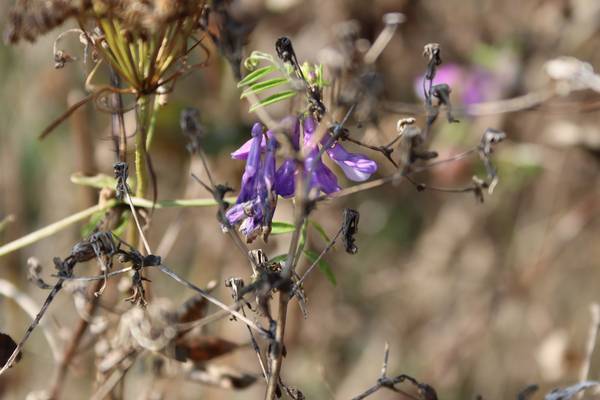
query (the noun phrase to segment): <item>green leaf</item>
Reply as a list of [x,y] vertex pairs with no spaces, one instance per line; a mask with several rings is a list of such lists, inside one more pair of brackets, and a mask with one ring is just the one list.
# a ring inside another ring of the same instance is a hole
[[262,82],[258,82],[252,85],[248,88],[241,94],[240,98],[246,97],[252,93],[256,94],[261,92],[281,85],[289,82],[289,78],[274,78]]
[[296,255],[296,257],[299,257],[301,252],[304,250],[307,239],[307,229],[308,221],[306,218],[301,229],[301,234],[298,245]]
[[[91,216],[89,220],[81,229],[80,233],[82,238],[89,237],[102,219],[105,216],[106,212],[104,209],[95,213]],[[121,215],[117,225],[112,231],[112,233],[118,236],[122,236],[124,232],[128,222],[130,213],[126,211],[121,214]]]
[[106,212],[104,211],[106,210],[102,210],[97,212],[92,215],[87,223],[82,227],[80,232],[81,236],[82,237],[86,237],[90,236],[98,224],[104,216]]
[[130,212],[127,211],[122,213],[118,224],[112,231],[113,234],[117,236],[122,237],[124,234],[126,228],[130,220]]
[[[330,265],[322,258],[318,261],[317,265],[321,271],[334,286],[337,286],[337,281],[332,269]],[[320,255],[311,250],[304,250],[304,254],[311,263],[315,263]]]
[[275,61],[272,55],[265,53],[257,51],[253,51],[249,57],[244,60],[244,67],[249,70],[253,70],[259,65],[260,61],[266,61],[270,63],[275,65]]
[[295,229],[295,225],[290,223],[279,221],[274,221],[271,226],[271,230],[270,234],[273,235],[277,235],[289,233],[293,232]]
[[267,97],[267,98],[261,100],[259,103],[252,105],[249,110],[251,112],[259,108],[279,102],[295,96],[297,92],[293,90],[289,90],[280,92]]
[[98,174],[94,176],[85,176],[80,173],[75,174],[71,175],[70,179],[72,183],[85,186],[93,187],[98,189],[102,189],[106,187],[111,188],[116,188],[116,179],[110,176],[103,174]]
[[331,241],[324,228],[318,223],[313,220],[310,220],[310,222],[313,227],[319,233],[326,243],[332,242]]
[[250,73],[243,78],[237,85],[238,88],[252,84],[260,79],[264,76],[278,69],[273,65],[269,65],[258,69]]
[[249,59],[254,60],[261,60],[268,61],[272,63],[274,62],[274,58],[271,54],[254,50],[250,55]]

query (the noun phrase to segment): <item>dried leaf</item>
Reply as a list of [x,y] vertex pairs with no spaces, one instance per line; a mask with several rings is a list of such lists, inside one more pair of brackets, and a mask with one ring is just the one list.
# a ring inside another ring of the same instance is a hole
[[45,282],[40,276],[42,269],[38,259],[31,257],[27,260],[28,270],[28,274],[27,279],[41,289],[49,289],[53,287]]
[[231,352],[240,346],[237,344],[217,337],[203,336],[195,336],[187,335],[177,341],[175,348],[175,355],[177,360],[182,362],[188,360],[196,362],[204,362],[213,359]]
[[178,314],[178,319],[180,323],[186,323],[195,321],[200,319],[206,316],[207,311],[208,307],[208,302],[205,297],[198,295],[192,297],[185,302],[180,308]]
[[187,378],[192,381],[227,389],[243,389],[253,384],[256,380],[256,376],[240,372],[224,366],[209,365],[205,365],[194,369],[187,374]]

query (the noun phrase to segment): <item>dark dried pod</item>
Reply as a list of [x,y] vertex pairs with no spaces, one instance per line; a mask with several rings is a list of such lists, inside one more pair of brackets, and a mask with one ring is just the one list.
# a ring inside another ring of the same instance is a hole
[[449,123],[454,123],[459,121],[453,117],[451,107],[450,97],[451,89],[449,85],[442,83],[443,84],[438,84],[431,87],[430,94],[439,100],[439,102],[447,107],[447,118]]
[[425,400],[438,400],[438,398],[437,394],[435,390],[432,386],[422,383],[418,385],[418,390],[421,397]]
[[275,45],[277,55],[283,62],[287,62],[295,64],[296,56],[292,44],[291,40],[286,36],[278,38]]
[[484,154],[489,155],[493,152],[493,145],[502,142],[506,137],[506,133],[502,131],[495,129],[491,128],[487,128],[482,137],[480,144],[480,149]]
[[344,211],[343,217],[344,219],[342,227],[342,234],[343,240],[345,247],[346,252],[350,254],[356,254],[358,250],[357,246],[355,244],[355,236],[358,230],[359,212],[353,209],[347,208]]
[[474,194],[476,198],[480,203],[484,203],[484,200],[483,189],[487,189],[489,186],[489,184],[476,176],[475,175],[472,179],[473,186],[472,189]]
[[[8,335],[4,333],[0,333],[0,366],[4,366],[9,359],[17,347],[17,343]],[[20,351],[15,360],[16,362],[20,361],[22,355]]]
[[200,117],[200,113],[198,109],[191,107],[185,107],[180,114],[180,127],[183,134],[188,140],[186,147],[189,152],[193,154],[198,152],[200,149],[200,141],[203,131],[202,126],[199,121]]
[[428,59],[428,66],[425,78],[432,81],[435,76],[437,68],[436,67],[442,64],[441,53],[441,49],[439,43],[430,43],[426,45],[425,44],[424,49],[423,56]]
[[130,189],[127,183],[128,175],[128,164],[125,162],[118,162],[113,165],[114,176],[117,181],[115,191],[116,189],[116,197],[118,200],[122,200],[130,190]]

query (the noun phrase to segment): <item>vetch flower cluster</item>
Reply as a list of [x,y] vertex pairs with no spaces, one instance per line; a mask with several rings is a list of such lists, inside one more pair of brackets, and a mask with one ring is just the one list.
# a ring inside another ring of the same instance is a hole
[[[239,229],[250,243],[261,234],[266,241],[268,236],[278,196],[289,198],[295,195],[296,181],[301,172],[308,185],[309,193],[320,193],[331,194],[340,190],[337,177],[323,162],[321,154],[326,153],[342,170],[348,179],[358,182],[364,181],[377,171],[377,163],[364,155],[347,151],[329,132],[321,140],[319,144],[312,141],[318,125],[312,117],[306,117],[302,124],[303,138],[302,142],[307,152],[304,162],[303,168],[299,168],[298,161],[291,157],[284,159],[281,165],[276,169],[275,153],[278,143],[272,131],[265,131],[260,123],[253,124],[252,138],[231,154],[232,159],[247,160],[241,183],[240,192],[236,204],[227,211],[226,216],[228,223],[233,226],[240,224]],[[295,152],[300,152],[300,120],[293,118],[289,135],[291,146]]]

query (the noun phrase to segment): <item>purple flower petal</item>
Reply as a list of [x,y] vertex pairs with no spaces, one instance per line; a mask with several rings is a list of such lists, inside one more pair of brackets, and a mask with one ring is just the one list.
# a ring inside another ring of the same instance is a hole
[[311,187],[315,186],[325,193],[328,194],[339,191],[341,189],[337,182],[337,178],[335,174],[319,159],[315,168],[312,172],[311,183]]
[[316,129],[316,124],[313,118],[309,116],[307,117],[306,117],[303,124],[304,134],[304,145],[309,147],[312,149],[311,150],[318,147],[314,142],[313,144],[311,140],[314,133]]
[[377,171],[377,164],[366,156],[362,154],[348,152],[340,143],[336,143],[326,150],[330,158],[340,166],[348,179],[359,182],[367,180],[371,175]]
[[311,190],[315,188],[328,194],[341,190],[337,182],[337,178],[333,172],[324,164],[319,156],[319,151],[316,149],[311,151],[305,161],[305,168],[310,177],[309,185]]
[[239,223],[246,217],[245,210],[247,203],[238,204],[234,205],[227,210],[225,216],[230,225],[235,225]]
[[274,188],[277,194],[285,198],[288,198],[294,195],[295,191],[296,162],[292,159],[286,159],[276,172]]
[[262,138],[262,124],[257,123],[253,126],[252,133],[252,141],[248,155],[244,173],[243,173],[240,191],[236,204],[239,204],[250,200],[254,197],[254,193],[256,190],[257,177],[260,166],[261,148],[260,146]]
[[246,238],[247,242],[250,243],[261,233],[263,224],[263,217],[264,215],[261,206],[257,200],[253,204],[245,209],[248,215],[241,224],[239,230]]
[[290,139],[291,144],[294,150],[298,151],[300,147],[299,141],[300,137],[300,124],[298,118],[293,116],[288,116],[281,121],[282,131],[285,132]]
[[[235,151],[231,153],[231,157],[234,159],[241,160],[246,160],[248,157],[249,152],[252,144],[254,140],[254,138],[252,138],[248,140],[241,146]],[[261,143],[261,150],[265,148],[266,146],[266,141],[264,137],[263,136]]]
[[[252,128],[252,138],[248,140],[243,144],[238,149],[231,153],[231,157],[234,159],[243,160],[247,159],[256,135],[262,136],[260,147],[262,151],[266,146],[266,141],[264,135],[262,135],[263,127],[260,123],[255,123]],[[271,136],[270,132],[267,132],[267,135]]]
[[267,191],[271,192],[275,183],[276,167],[275,152],[278,145],[276,140],[273,136],[268,139],[267,152],[264,161],[264,169],[263,178],[265,182]]

